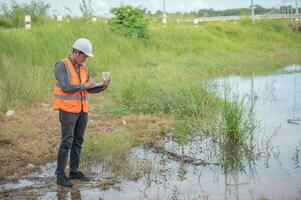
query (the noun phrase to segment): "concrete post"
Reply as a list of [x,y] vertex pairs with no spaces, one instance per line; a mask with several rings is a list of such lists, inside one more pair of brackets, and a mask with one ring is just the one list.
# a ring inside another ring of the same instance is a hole
[[167,16],[164,12],[162,20],[163,25],[166,25],[167,23]]
[[60,25],[63,20],[62,16],[60,15],[58,15],[57,18],[58,25]]
[[163,14],[162,23],[164,27],[167,23],[167,19],[166,8],[165,0],[163,0]]
[[26,30],[30,30],[31,28],[31,16],[30,15],[26,15],[25,18],[25,28]]
[[199,20],[198,19],[194,19],[194,21],[193,22],[195,27],[198,27]]

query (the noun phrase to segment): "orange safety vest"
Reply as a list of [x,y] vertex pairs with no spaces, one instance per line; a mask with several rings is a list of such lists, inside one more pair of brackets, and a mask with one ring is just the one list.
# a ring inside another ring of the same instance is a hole
[[[87,90],[84,90],[76,92],[71,92],[65,93],[61,88],[58,79],[54,87],[54,95],[53,108],[54,110],[58,110],[60,109],[67,112],[76,113],[80,113],[81,111],[87,113],[88,111]],[[85,84],[87,81],[88,77],[88,73],[86,68],[84,64],[79,66],[80,70],[80,74],[78,77],[78,75],[75,68],[70,59],[71,58],[67,58],[63,60],[67,72],[67,76],[69,80],[71,85]]]

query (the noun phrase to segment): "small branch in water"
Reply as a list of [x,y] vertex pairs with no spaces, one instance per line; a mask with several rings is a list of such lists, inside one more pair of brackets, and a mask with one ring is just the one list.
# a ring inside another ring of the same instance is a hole
[[177,153],[171,152],[167,150],[162,147],[160,147],[152,145],[152,146],[158,154],[159,153],[168,155],[170,159],[178,161],[182,161],[180,162],[190,164],[198,166],[201,165],[205,166],[208,165],[219,165],[219,163],[213,163],[205,161],[205,160],[193,158],[189,156],[183,155],[178,155]]
[[300,142],[299,140],[299,144],[296,148],[296,150],[292,159],[293,159],[296,166],[295,165],[295,170],[297,168],[301,168],[299,157],[299,153],[301,152],[301,148],[299,147],[301,147]]

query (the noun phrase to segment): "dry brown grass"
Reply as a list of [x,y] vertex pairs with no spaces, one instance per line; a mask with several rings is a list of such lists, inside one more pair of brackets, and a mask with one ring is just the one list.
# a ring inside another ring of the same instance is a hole
[[17,172],[27,171],[26,167],[28,163],[39,164],[45,162],[54,158],[56,150],[55,148],[58,144],[59,140],[59,122],[57,118],[56,113],[52,111],[49,104],[41,104],[33,107],[16,109],[16,113],[12,116],[7,118],[3,118],[0,122],[0,131],[1,129],[0,140],[8,141],[0,146],[0,159],[1,163],[0,170],[0,179],[4,179],[7,176]]
[[[56,159],[57,148],[60,141],[60,126],[58,116],[58,112],[52,110],[50,102],[49,104],[44,103],[30,107],[17,109],[15,114],[10,117],[5,117],[0,120],[0,177],[0,181],[5,180],[5,177],[14,174],[20,175],[29,172],[35,169],[27,169],[26,166],[30,163],[37,165]],[[144,143],[148,141],[162,137],[162,133],[169,127],[171,126],[172,120],[166,116],[138,115],[131,115],[119,118],[110,118],[104,117],[97,113],[90,112],[88,128],[86,131],[86,137],[95,135],[100,136],[104,134],[114,134],[114,131],[120,130],[120,129],[134,133],[137,143]]]

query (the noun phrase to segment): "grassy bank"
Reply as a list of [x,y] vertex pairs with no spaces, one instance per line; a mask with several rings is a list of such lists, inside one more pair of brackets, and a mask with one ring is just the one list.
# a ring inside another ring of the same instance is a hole
[[26,104],[30,104],[51,99],[52,87],[54,82],[53,69],[56,62],[68,55],[73,41],[79,37],[87,37],[93,41],[95,58],[86,62],[94,78],[100,81],[102,71],[111,71],[113,75],[113,81],[110,89],[104,95],[106,100],[99,103],[98,97],[92,97],[92,108],[101,113],[111,116],[121,116],[133,113],[154,113],[163,112],[171,115],[180,120],[200,119],[205,120],[214,116],[217,102],[201,85],[202,81],[218,76],[234,74],[247,75],[253,73],[263,73],[288,64],[301,63],[300,51],[301,47],[301,34],[295,33],[288,28],[289,21],[258,21],[254,26],[247,19],[236,23],[226,22],[202,24],[196,28],[190,24],[172,24],[164,28],[157,24],[151,25],[151,39],[147,42],[125,38],[111,31],[109,26],[101,21],[94,24],[80,20],[72,20],[59,26],[51,22],[39,27],[35,27],[27,32],[21,29],[5,32],[0,32],[1,52],[0,59],[0,108],[1,112]]
[[[296,63],[301,63],[301,33],[295,33],[288,28],[289,21],[259,21],[254,25],[245,20],[237,23],[226,22],[202,24],[196,28],[191,24],[172,24],[164,28],[158,24],[153,24],[150,28],[150,40],[145,42],[134,39],[125,38],[111,31],[108,25],[100,21],[94,24],[80,20],[72,20],[58,26],[53,22],[49,22],[39,27],[35,27],[30,31],[16,29],[0,32],[0,112],[2,113],[10,109],[17,109],[17,113],[11,118],[1,119],[0,150],[1,162],[5,163],[1,169],[0,179],[25,166],[29,163],[39,163],[55,159],[60,136],[57,113],[51,111],[52,89],[55,82],[53,72],[55,63],[69,54],[73,41],[80,37],[87,37],[93,41],[95,58],[86,61],[91,73],[97,81],[101,81],[102,71],[112,71],[113,81],[111,86],[104,94],[91,96],[91,122],[88,127],[83,153],[84,158],[90,160],[102,160],[109,165],[119,169],[118,162],[113,163],[114,160],[122,160],[133,145],[152,142],[171,130],[182,143],[187,139],[186,135],[202,123],[209,127],[218,111],[222,111],[224,104],[207,92],[202,82],[215,77],[238,74],[243,75],[260,74],[272,71],[277,68]],[[17,160],[11,159],[17,156]]]

